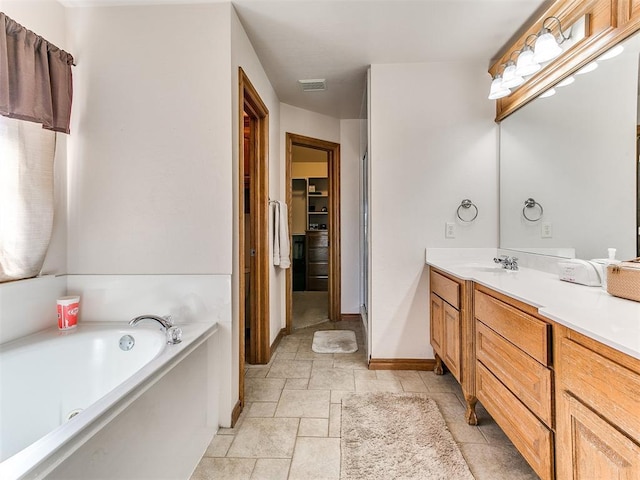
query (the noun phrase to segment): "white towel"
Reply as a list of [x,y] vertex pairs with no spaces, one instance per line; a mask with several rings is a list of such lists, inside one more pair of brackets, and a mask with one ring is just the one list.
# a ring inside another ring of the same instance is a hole
[[288,212],[287,205],[285,202],[278,201],[274,202],[273,233],[273,264],[283,269],[289,268],[291,264],[290,257],[290,244],[288,228]]

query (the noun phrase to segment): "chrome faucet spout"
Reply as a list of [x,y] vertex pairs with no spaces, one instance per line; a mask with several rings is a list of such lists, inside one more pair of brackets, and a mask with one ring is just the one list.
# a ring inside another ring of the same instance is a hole
[[504,269],[515,271],[519,270],[518,263],[518,257],[512,257],[505,255],[501,255],[498,257],[493,259],[495,263],[501,264]]
[[166,330],[172,327],[172,323],[169,316],[169,318],[148,314],[144,314],[146,315],[141,315],[134,318],[128,323],[132,326],[134,326],[144,320],[153,320],[157,322]]
[[164,317],[148,314],[142,315],[133,318],[129,323],[129,325],[134,326],[144,320],[151,320],[155,321],[161,325],[166,333],[167,343],[172,345],[180,343],[182,340],[182,329],[176,326],[173,326],[170,314]]

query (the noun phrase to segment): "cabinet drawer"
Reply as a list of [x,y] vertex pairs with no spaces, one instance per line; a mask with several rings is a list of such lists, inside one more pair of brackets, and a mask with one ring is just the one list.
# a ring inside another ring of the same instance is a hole
[[308,262],[328,262],[328,247],[308,247]]
[[552,372],[516,347],[481,322],[476,321],[476,351],[477,359],[490,371],[518,398],[536,415],[548,426],[552,426]]
[[558,377],[562,389],[567,390],[591,408],[598,412],[611,423],[618,426],[638,442],[640,438],[640,374],[568,338],[562,338],[558,362],[561,373]]
[[325,232],[315,232],[307,233],[307,243],[309,247],[328,247],[329,243],[328,242],[328,234],[325,230]]
[[314,291],[328,291],[328,277],[307,277],[307,290]]
[[554,479],[554,471],[553,456],[554,444],[552,432],[529,411],[507,388],[480,363],[477,363],[476,381],[477,387],[477,397],[534,470],[543,480]]
[[460,309],[460,285],[456,282],[432,270],[430,278],[431,288],[432,292],[436,294],[456,309]]
[[503,302],[480,291],[476,290],[474,294],[474,309],[476,318],[539,362],[546,366],[550,366],[551,362],[550,345],[550,325],[527,314]]
[[328,263],[308,263],[308,276],[328,276]]

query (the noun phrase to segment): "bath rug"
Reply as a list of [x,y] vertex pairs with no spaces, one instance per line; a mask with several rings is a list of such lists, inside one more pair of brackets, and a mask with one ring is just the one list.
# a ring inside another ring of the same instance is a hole
[[355,332],[351,330],[325,330],[315,332],[313,337],[312,350],[317,353],[353,353],[358,350]]
[[424,394],[368,393],[356,393],[344,396],[342,400],[341,479],[348,480],[410,479],[423,480],[474,480],[472,475],[457,445],[453,439],[435,402]]

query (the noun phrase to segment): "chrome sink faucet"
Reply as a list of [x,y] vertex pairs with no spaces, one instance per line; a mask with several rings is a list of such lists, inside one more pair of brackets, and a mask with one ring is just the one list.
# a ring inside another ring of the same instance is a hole
[[182,330],[172,324],[171,317],[170,315],[164,316],[160,316],[148,314],[142,315],[133,318],[129,323],[129,325],[134,326],[144,320],[152,320],[158,322],[162,326],[166,333],[168,344],[179,344],[182,340]]
[[505,255],[501,255],[498,257],[493,259],[495,263],[501,264],[503,268],[508,270],[517,271],[518,269],[518,262],[517,264],[518,258],[516,257],[512,257]]

